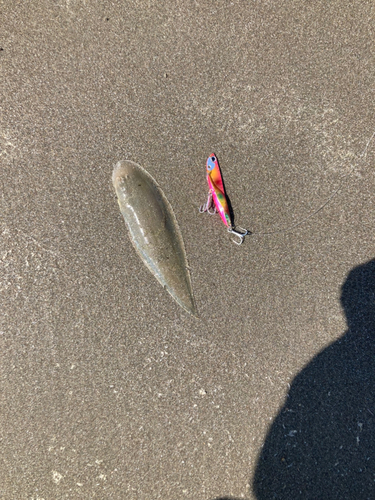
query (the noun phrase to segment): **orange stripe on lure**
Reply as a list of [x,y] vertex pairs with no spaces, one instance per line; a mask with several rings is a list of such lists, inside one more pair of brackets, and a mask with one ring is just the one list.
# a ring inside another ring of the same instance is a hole
[[207,180],[209,187],[209,192],[207,202],[199,208],[200,213],[207,212],[213,215],[217,211],[220,215],[229,232],[235,235],[239,238],[239,241],[231,240],[235,243],[239,245],[243,243],[244,237],[250,232],[243,229],[237,230],[234,225],[232,209],[229,199],[226,193],[218,161],[215,154],[211,154],[208,158],[206,164],[206,170]]

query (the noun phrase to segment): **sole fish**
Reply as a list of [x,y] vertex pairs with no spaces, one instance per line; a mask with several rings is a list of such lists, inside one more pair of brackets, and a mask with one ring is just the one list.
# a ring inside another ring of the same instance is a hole
[[121,161],[115,165],[112,177],[113,184],[116,192],[120,209],[128,229],[133,246],[146,266],[177,303],[194,316],[197,314],[183,240],[172,208],[161,189],[149,173],[142,167],[131,161]]

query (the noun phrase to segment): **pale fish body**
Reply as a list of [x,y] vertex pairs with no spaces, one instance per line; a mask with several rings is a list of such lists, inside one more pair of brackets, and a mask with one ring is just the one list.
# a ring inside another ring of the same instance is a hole
[[150,271],[175,300],[181,306],[191,314],[197,315],[183,240],[172,208],[162,191],[150,174],[140,166],[130,161],[120,161],[114,168],[112,179],[117,196],[120,209],[130,234],[131,241],[138,254]]

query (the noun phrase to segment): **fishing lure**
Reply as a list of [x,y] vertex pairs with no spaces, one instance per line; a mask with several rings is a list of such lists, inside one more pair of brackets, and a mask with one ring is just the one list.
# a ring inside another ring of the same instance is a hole
[[208,198],[206,203],[200,207],[199,211],[200,213],[207,212],[210,214],[219,213],[224,223],[227,227],[229,232],[233,234],[239,238],[239,241],[231,240],[238,245],[241,245],[245,236],[250,232],[242,228],[236,229],[234,225],[232,212],[229,200],[226,194],[219,164],[216,155],[212,154],[208,158],[206,164],[206,172],[209,189]]
[[112,179],[117,196],[120,209],[130,234],[131,241],[137,253],[147,267],[164,288],[168,291],[177,303],[194,316],[197,315],[183,239],[172,208],[161,189],[151,175],[139,165],[130,161],[121,161],[114,168]]

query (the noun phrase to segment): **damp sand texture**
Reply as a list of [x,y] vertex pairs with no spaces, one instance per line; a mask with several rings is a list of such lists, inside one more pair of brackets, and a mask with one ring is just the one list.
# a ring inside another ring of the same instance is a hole
[[150,271],[181,307],[193,315],[197,316],[185,249],[181,233],[171,206],[160,188],[150,174],[142,167],[131,161],[122,161],[117,163],[114,169],[112,179],[120,208],[130,235],[130,239],[139,256]]

